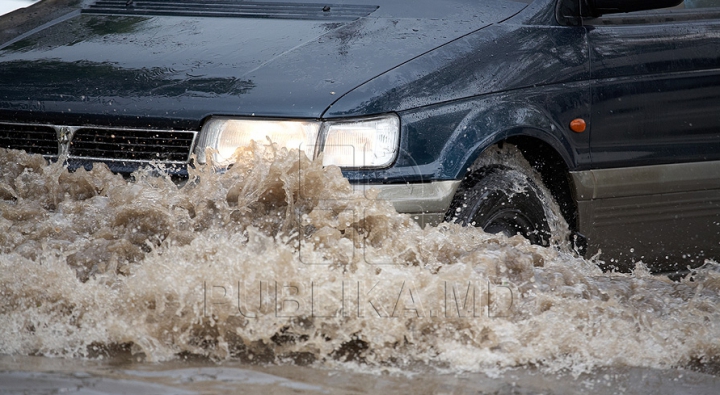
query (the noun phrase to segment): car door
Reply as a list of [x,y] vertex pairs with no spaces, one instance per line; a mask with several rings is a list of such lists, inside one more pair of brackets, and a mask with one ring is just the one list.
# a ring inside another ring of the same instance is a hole
[[592,199],[580,203],[582,228],[588,229],[590,243],[598,250],[604,245],[615,246],[604,250],[607,256],[627,267],[637,260],[668,270],[700,265],[706,257],[720,254],[720,131],[720,8],[693,8],[685,7],[614,15],[585,20],[590,48],[592,113],[590,146],[593,166],[592,176],[594,187]]
[[[674,9],[606,17],[589,21],[589,39],[592,73],[592,124],[591,150],[595,167],[639,166],[666,163],[720,160],[720,41],[720,8]],[[708,18],[713,14],[718,18]]]

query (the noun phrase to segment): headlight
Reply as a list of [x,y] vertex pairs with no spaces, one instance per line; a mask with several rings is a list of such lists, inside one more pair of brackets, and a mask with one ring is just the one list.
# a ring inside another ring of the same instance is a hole
[[340,167],[369,168],[380,168],[389,166],[395,161],[398,151],[400,122],[397,116],[393,115],[359,120],[326,122],[323,126],[323,165],[336,165]]
[[223,166],[229,165],[237,148],[250,146],[252,140],[260,144],[266,144],[268,139],[282,147],[301,150],[310,158],[323,152],[323,165],[336,165],[341,167],[364,168],[380,168],[389,166],[396,160],[399,144],[400,120],[395,114],[375,117],[342,121],[298,121],[216,118],[210,119],[204,126],[201,132],[196,150],[198,163],[206,163],[205,150],[210,148],[216,151],[213,161],[216,165]]
[[234,152],[241,147],[249,147],[253,140],[260,144],[268,144],[268,138],[279,146],[290,149],[298,149],[306,153],[309,158],[313,157],[321,122],[309,121],[246,120],[222,118],[212,118],[203,127],[196,151],[198,163],[206,163],[205,152],[206,148],[213,148],[216,152],[213,161],[216,165],[225,166],[231,164]]

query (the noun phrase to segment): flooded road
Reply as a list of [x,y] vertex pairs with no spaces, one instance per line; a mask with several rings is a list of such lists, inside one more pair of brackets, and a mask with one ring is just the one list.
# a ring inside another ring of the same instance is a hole
[[336,167],[325,168],[293,152],[258,149],[243,151],[236,165],[226,172],[214,172],[210,166],[190,170],[190,180],[181,186],[149,169],[127,180],[101,166],[70,173],[60,164],[15,151],[0,150],[0,355],[0,393],[48,393],[54,384],[78,393],[116,393],[124,385],[137,386],[135,393],[168,393],[224,393],[241,386],[249,392],[356,393],[360,392],[481,393],[717,393],[720,349],[720,265],[709,261],[690,278],[677,283],[649,273],[640,262],[632,274],[602,273],[593,260],[580,259],[562,244],[547,248],[533,246],[521,237],[510,238],[452,224],[421,228],[407,215],[397,214],[389,203],[375,198],[375,191],[354,192]]
[[177,361],[154,364],[123,362],[64,360],[36,357],[0,357],[0,365],[5,371],[0,371],[1,394],[50,394],[60,393],[83,394],[115,394],[119,393],[146,394],[345,394],[380,393],[459,394],[647,394],[670,395],[716,395],[720,379],[710,375],[684,370],[661,370],[633,367],[596,369],[592,374],[583,374],[577,377],[567,374],[546,374],[530,368],[517,368],[508,370],[499,376],[491,376],[481,373],[449,373],[417,368],[409,373],[363,373],[349,367],[342,369],[332,369],[291,365],[247,365],[229,361],[218,364],[196,361]]

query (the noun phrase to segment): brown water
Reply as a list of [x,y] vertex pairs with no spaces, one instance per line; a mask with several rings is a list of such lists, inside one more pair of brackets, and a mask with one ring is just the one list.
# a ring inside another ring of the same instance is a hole
[[355,193],[337,168],[299,158],[297,153],[257,149],[243,152],[237,164],[225,173],[214,172],[210,166],[191,170],[191,179],[181,186],[151,171],[137,173],[130,182],[100,166],[70,173],[60,164],[47,164],[43,158],[0,149],[0,354],[8,355],[0,363],[20,375],[9,361],[24,356],[63,357],[78,361],[120,360],[129,363],[171,362],[200,357],[210,370],[221,364],[269,364],[292,370],[306,366],[343,372],[436,372],[496,376],[512,368],[579,378],[602,371],[693,369],[716,374],[720,347],[720,265],[710,261],[690,279],[677,283],[651,274],[639,263],[634,274],[602,273],[593,262],[579,258],[562,246],[547,248],[529,245],[523,238],[484,234],[481,230],[448,224],[422,229],[409,216],[396,213],[388,202],[374,199],[374,192]]

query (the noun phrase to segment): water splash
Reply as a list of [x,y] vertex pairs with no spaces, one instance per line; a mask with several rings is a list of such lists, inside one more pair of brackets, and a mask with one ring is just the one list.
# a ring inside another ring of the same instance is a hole
[[16,151],[0,150],[0,353],[94,358],[125,353],[152,361],[169,360],[185,355],[202,355],[216,360],[400,368],[421,364],[454,371],[492,371],[513,366],[536,366],[549,371],[567,370],[577,374],[599,367],[637,366],[663,368],[715,362],[720,350],[719,312],[720,266],[710,261],[690,279],[675,283],[652,275],[639,264],[633,274],[602,273],[595,264],[561,249],[533,246],[520,237],[509,238],[451,224],[421,228],[408,216],[396,213],[388,202],[374,199],[374,193],[356,194],[338,170],[309,160],[297,152],[254,147],[238,153],[238,162],[225,173],[208,166],[190,169],[190,179],[181,186],[151,169],[137,172],[129,181],[101,166],[69,173],[62,165]]

